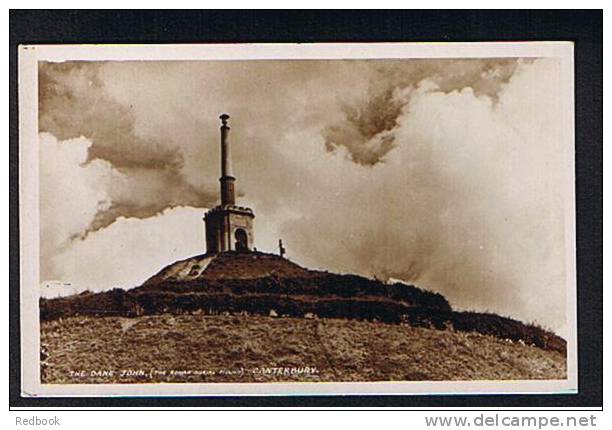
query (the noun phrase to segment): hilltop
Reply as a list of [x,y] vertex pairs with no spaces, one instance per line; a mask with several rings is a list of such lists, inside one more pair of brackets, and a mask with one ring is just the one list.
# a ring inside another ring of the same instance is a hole
[[111,316],[134,317],[167,313],[178,314],[200,312],[211,315],[220,314],[259,315],[285,317],[334,318],[365,320],[439,329],[479,333],[565,353],[567,344],[562,338],[539,327],[489,313],[453,311],[449,303],[442,295],[401,283],[389,284],[355,275],[332,273],[307,269],[277,255],[258,252],[227,252],[210,256],[205,254],[176,262],[166,267],[139,286],[130,290],[117,289],[99,293],[84,292],[79,295],[40,301],[41,320],[52,320],[74,316]]
[[161,271],[144,282],[143,286],[147,286],[181,282],[188,282],[200,280],[205,281],[210,281],[228,279],[253,279],[269,277],[290,278],[303,277],[310,278],[323,275],[327,272],[306,269],[287,259],[274,254],[255,251],[243,252],[230,251],[211,255],[207,254],[199,255],[175,262],[165,267]]
[[41,319],[52,319],[74,315],[113,315],[134,316],[166,312],[179,313],[203,310],[209,313],[231,312],[253,314],[299,316],[310,314],[327,317],[374,319],[391,322],[400,322],[403,315],[414,309],[435,309],[441,311],[450,311],[451,307],[446,299],[441,295],[400,283],[389,285],[382,282],[354,275],[344,275],[306,269],[280,256],[258,252],[226,252],[210,256],[200,255],[171,264],[139,286],[130,290],[117,289],[100,293],[84,293],[74,296],[41,301]]
[[117,289],[99,293],[88,292],[61,298],[40,300],[41,340],[44,349],[43,370],[49,382],[89,382],[110,377],[110,382],[148,382],[137,375],[126,377],[91,375],[75,379],[69,375],[71,369],[171,367],[175,370],[213,369],[219,370],[287,366],[313,366],[321,370],[319,374],[298,375],[250,374],[237,376],[233,373],[157,375],[155,381],[214,381],[305,380],[343,381],[348,380],[536,379],[564,378],[566,343],[564,339],[539,327],[490,313],[454,311],[442,295],[399,282],[390,284],[360,276],[307,269],[277,255],[255,252],[226,252],[221,254],[196,256],[170,264],[139,286],[129,290]]

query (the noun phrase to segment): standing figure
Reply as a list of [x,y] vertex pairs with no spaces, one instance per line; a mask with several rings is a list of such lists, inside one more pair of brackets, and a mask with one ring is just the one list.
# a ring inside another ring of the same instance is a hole
[[279,253],[282,259],[284,257],[286,250],[283,245],[282,239],[279,239]]

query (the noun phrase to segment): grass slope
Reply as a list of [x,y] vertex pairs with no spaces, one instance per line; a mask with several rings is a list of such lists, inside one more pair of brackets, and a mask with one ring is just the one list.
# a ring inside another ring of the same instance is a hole
[[564,354],[476,333],[460,332],[354,320],[289,318],[275,318],[260,316],[216,315],[181,315],[162,314],[134,318],[81,316],[41,322],[42,383],[238,382],[319,381],[369,381],[561,379],[566,378],[566,362]]

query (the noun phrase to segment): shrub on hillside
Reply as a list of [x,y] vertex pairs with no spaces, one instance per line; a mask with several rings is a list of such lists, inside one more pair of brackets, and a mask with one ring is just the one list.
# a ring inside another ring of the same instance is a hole
[[442,295],[420,289],[414,286],[397,283],[390,285],[377,281],[354,275],[321,274],[319,276],[305,277],[280,277],[270,276],[252,279],[235,279],[201,280],[186,282],[168,282],[152,285],[147,285],[133,290],[141,292],[164,292],[185,293],[194,292],[223,293],[236,295],[253,294],[271,294],[297,296],[306,295],[320,297],[325,296],[351,298],[370,297],[378,297],[401,302],[406,305],[440,309],[441,310],[451,310],[449,303]]
[[336,318],[374,320],[389,323],[401,323],[444,330],[449,329],[467,332],[475,332],[513,341],[519,341],[545,349],[566,353],[566,342],[562,338],[537,326],[524,324],[518,321],[493,314],[470,312],[454,312],[449,309],[415,306],[387,297],[365,296],[352,297],[301,295],[269,293],[236,294],[219,291],[184,292],[149,290],[137,290],[127,291],[117,289],[102,293],[91,293],[56,299],[40,299],[41,320],[50,320],[78,315],[101,316],[115,315],[128,317],[166,313],[180,314],[201,311],[208,314],[218,314],[223,312],[262,315],[270,315],[271,311],[278,316],[303,317],[309,314],[323,318]]

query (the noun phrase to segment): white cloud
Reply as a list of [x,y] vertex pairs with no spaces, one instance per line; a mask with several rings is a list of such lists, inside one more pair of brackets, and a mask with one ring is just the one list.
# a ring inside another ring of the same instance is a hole
[[69,249],[57,256],[57,262],[63,271],[62,279],[68,281],[79,290],[101,291],[115,287],[128,288],[137,286],[171,262],[205,252],[202,210],[190,208],[176,208],[164,211],[161,215],[143,220],[135,218],[120,218],[110,226],[90,234],[86,239],[74,241]]
[[60,142],[52,134],[42,133],[39,136],[40,158],[40,187],[41,263],[41,274],[44,279],[56,279],[60,273],[55,262],[57,254],[70,247],[70,239],[87,229],[99,210],[107,208],[110,204],[107,191],[108,179],[115,174],[107,162],[99,160],[83,165],[87,158],[87,152],[92,143],[83,137]]
[[458,308],[493,311],[558,328],[565,324],[564,207],[564,183],[568,171],[559,132],[560,104],[558,87],[559,65],[553,60],[543,60],[521,67],[500,93],[498,103],[485,96],[476,96],[470,88],[444,93],[429,84],[421,85],[404,108],[395,133],[397,145],[386,157],[386,161],[371,168],[357,168],[340,153],[331,158],[323,155],[309,162],[308,177],[299,179],[310,185],[289,203],[305,216],[300,224],[293,220],[285,224],[283,233],[288,250],[313,265],[371,274],[398,276],[442,293]]

